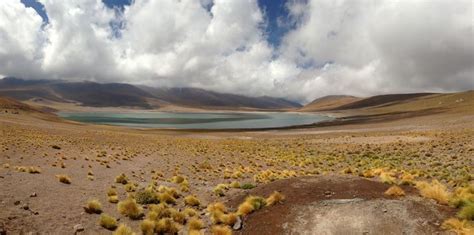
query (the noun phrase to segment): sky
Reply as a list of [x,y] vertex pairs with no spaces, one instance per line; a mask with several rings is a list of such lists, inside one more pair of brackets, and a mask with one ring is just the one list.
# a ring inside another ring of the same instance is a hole
[[469,0],[401,0],[395,1],[381,0],[149,0],[0,0],[0,76],[12,76],[30,79],[60,79],[74,81],[120,82],[162,87],[193,87],[252,96],[272,96],[286,98],[304,103],[326,95],[345,95],[366,96],[388,93],[433,92],[448,92],[474,89],[474,65],[473,2]]

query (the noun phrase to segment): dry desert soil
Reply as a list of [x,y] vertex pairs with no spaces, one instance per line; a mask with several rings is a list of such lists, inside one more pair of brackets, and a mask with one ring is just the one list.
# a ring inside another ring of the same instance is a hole
[[[137,234],[330,234],[473,234],[471,214],[467,211],[474,201],[474,92],[460,93],[425,97],[406,102],[372,108],[333,112],[338,120],[315,125],[275,130],[243,131],[183,131],[138,129],[77,123],[60,119],[43,108],[31,106],[8,99],[0,99],[0,234],[126,234],[125,225]],[[109,214],[114,220],[100,223],[100,217]],[[92,199],[100,201],[100,209],[96,203],[87,204]]]

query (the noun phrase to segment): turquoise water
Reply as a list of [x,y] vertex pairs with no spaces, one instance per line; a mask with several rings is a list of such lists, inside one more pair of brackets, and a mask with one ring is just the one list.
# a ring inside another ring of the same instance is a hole
[[330,117],[322,115],[301,113],[261,112],[251,112],[199,113],[193,113],[189,112],[183,113],[161,112],[142,112],[124,113],[102,112],[89,112],[71,113],[61,112],[57,114],[66,119],[80,122],[89,123],[145,128],[189,129],[245,129],[268,128],[283,127],[310,124],[332,119]]

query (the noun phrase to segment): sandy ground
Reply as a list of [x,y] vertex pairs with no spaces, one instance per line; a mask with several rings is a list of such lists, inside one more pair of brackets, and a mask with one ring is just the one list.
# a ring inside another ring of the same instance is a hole
[[[390,186],[379,182],[377,177],[359,183],[361,173],[372,168],[389,168],[397,177],[410,171],[420,180],[438,179],[450,189],[472,183],[474,164],[474,117],[472,113],[452,114],[448,113],[389,119],[385,121],[365,122],[297,129],[237,132],[195,132],[128,129],[123,127],[88,125],[62,121],[51,121],[51,117],[40,117],[22,112],[15,114],[1,112],[0,120],[0,230],[12,234],[33,232],[43,234],[70,234],[75,232],[74,226],[79,225],[84,228],[83,234],[103,234],[112,233],[98,225],[99,215],[85,213],[83,207],[92,197],[101,201],[103,210],[138,232],[140,220],[131,220],[118,212],[116,204],[107,202],[107,190],[113,185],[118,189],[120,201],[128,195],[123,185],[114,182],[115,177],[124,172],[136,186],[136,192],[152,184],[177,188],[181,195],[173,207],[180,210],[186,208],[182,197],[193,194],[201,200],[201,206],[195,208],[206,225],[202,232],[209,233],[210,221],[204,209],[208,203],[221,201],[234,211],[249,193],[266,196],[273,190],[281,191],[288,196],[283,204],[266,208],[245,218],[242,234],[266,234],[262,231],[272,231],[278,234],[314,234],[320,231],[324,234],[346,234],[351,231],[373,234],[383,230],[385,234],[430,234],[443,231],[438,227],[442,221],[455,213],[449,208],[421,198],[413,187],[405,188],[409,196],[402,199],[385,198],[382,193]],[[226,188],[223,196],[217,196],[213,191],[217,184],[234,182],[254,184],[258,187],[251,190]],[[170,181],[174,175],[184,176],[189,182],[189,190],[180,190],[182,185]],[[71,184],[61,184],[55,176],[66,173],[72,180]],[[36,174],[21,172],[20,167],[39,167],[42,173]],[[326,191],[336,192],[335,196],[330,198],[324,196]],[[331,200],[360,198],[360,201],[331,201]],[[303,194],[293,195],[300,186]],[[347,178],[338,178],[338,175],[351,175]],[[188,231],[185,223],[181,231]],[[350,167],[351,172],[341,173]],[[327,182],[328,179],[341,179]],[[285,184],[285,180],[294,180]]]

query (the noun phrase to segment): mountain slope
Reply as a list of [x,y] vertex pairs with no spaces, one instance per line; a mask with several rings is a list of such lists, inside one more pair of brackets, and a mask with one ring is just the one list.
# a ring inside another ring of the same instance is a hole
[[156,98],[176,105],[192,107],[205,107],[209,108],[230,107],[240,108],[242,107],[262,109],[284,109],[300,107],[300,104],[283,99],[263,96],[264,97],[248,97],[240,95],[221,93],[195,88],[160,88],[142,87]]
[[105,84],[92,82],[69,82],[58,80],[27,80],[9,77],[0,80],[0,95],[20,100],[27,100],[39,98],[59,102],[70,102],[79,103],[84,106],[103,107],[128,107],[155,108],[166,105],[175,106],[181,106],[201,108],[209,108],[236,109],[240,108],[261,109],[289,109],[301,107],[300,104],[279,98],[267,97],[252,97],[208,91],[203,89],[191,88],[166,88],[138,87],[130,84],[112,83]]
[[334,109],[343,105],[345,105],[361,100],[362,98],[352,96],[340,95],[329,95],[331,96],[326,96],[316,99],[299,110],[304,111],[324,111]]

